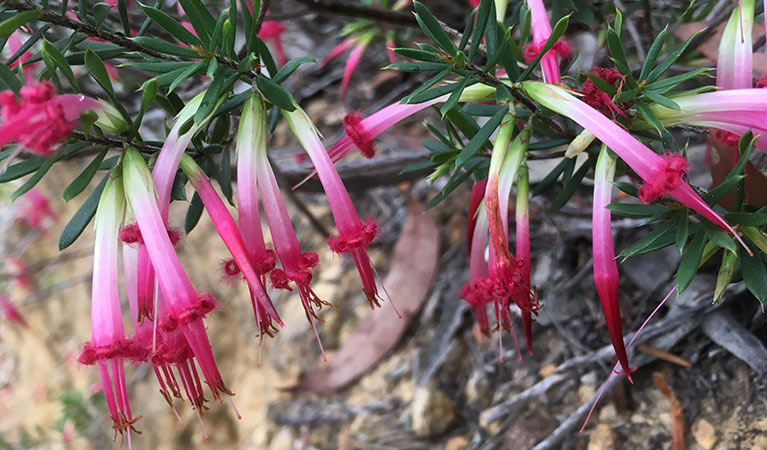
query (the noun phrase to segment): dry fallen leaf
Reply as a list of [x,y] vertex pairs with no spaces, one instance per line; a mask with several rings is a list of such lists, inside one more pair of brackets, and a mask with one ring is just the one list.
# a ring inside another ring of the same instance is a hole
[[361,376],[373,367],[396,345],[411,319],[418,312],[428,293],[437,267],[439,243],[437,226],[432,216],[423,210],[423,205],[411,199],[408,203],[408,214],[400,236],[394,248],[389,272],[383,282],[402,317],[400,320],[385,304],[385,310],[372,311],[361,326],[346,339],[337,352],[330,357],[328,363],[311,371],[302,381],[290,390],[319,393],[340,389]]
[[682,408],[679,402],[676,398],[662,374],[658,372],[654,372],[652,376],[656,385],[663,394],[668,400],[670,404],[672,423],[672,450],[685,450],[684,433],[684,425],[682,412]]

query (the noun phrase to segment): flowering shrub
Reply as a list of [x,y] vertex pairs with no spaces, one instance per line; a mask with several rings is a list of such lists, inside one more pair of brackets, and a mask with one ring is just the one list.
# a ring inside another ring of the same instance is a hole
[[[346,13],[363,17],[343,29],[343,41],[326,54],[287,58],[299,51],[282,42],[290,27],[266,12],[270,2],[230,1],[213,7],[199,0],[180,0],[176,9],[119,0],[80,9],[87,2],[0,1],[0,31],[6,49],[0,69],[0,155],[3,183],[27,177],[11,196],[22,206],[20,219],[42,232],[57,216],[34,185],[62,159],[88,158],[86,167],[63,193],[64,199],[82,203],[59,237],[60,251],[80,239],[93,239],[92,337],[84,343],[77,361],[98,371],[114,430],[131,445],[141,426],[140,406],[131,405],[125,363],[150,366],[172,412],[185,396],[202,423],[207,401],[232,397],[232,384],[218,368],[204,322],[215,319],[218,300],[196,288],[178,257],[176,246],[183,235],[169,219],[169,208],[187,182],[195,192],[183,231],[191,232],[204,209],[229,253],[219,270],[231,282],[246,282],[260,341],[285,327],[278,308],[272,302],[273,289],[295,290],[323,354],[318,311],[333,304],[312,289],[313,277],[322,265],[316,253],[302,249],[280,189],[280,180],[269,157],[269,138],[277,121],[285,122],[313,165],[306,178],[318,177],[337,230],[327,240],[330,251],[351,257],[371,309],[389,301],[366,250],[380,233],[377,220],[361,218],[334,164],[356,150],[368,158],[376,158],[376,138],[397,123],[430,106],[440,111],[443,126],[429,126],[437,141],[429,141],[430,159],[408,169],[443,184],[427,206],[439,204],[462,184],[473,183],[465,237],[470,263],[468,282],[460,292],[485,335],[511,333],[516,343],[515,322],[520,321],[528,353],[533,353],[536,315],[546,304],[531,281],[535,244],[530,241],[530,197],[553,190],[562,181],[551,207],[556,213],[582,184],[593,185],[592,227],[593,279],[620,371],[630,380],[634,370],[625,345],[619,303],[619,276],[611,223],[612,214],[644,218],[658,227],[620,254],[627,258],[674,245],[684,253],[674,278],[677,292],[684,291],[705,261],[719,261],[715,301],[739,278],[760,303],[767,300],[765,205],[749,203],[746,166],[753,149],[767,150],[767,91],[754,84],[751,37],[755,12],[753,0],[736,5],[722,35],[714,87],[706,80],[707,67],[671,74],[671,68],[692,53],[695,36],[675,46],[665,30],[656,35],[640,67],[631,67],[625,49],[622,13],[614,10],[604,35],[613,67],[596,67],[578,74],[568,68],[579,52],[566,33],[571,16],[551,18],[542,1],[471,0],[462,34],[439,20],[423,3],[404,0],[355,3]],[[430,74],[409,96],[366,117],[349,110],[339,128],[345,135],[336,142],[324,142],[310,116],[283,85],[301,65],[320,57],[324,69],[346,50],[351,50],[340,82],[342,99],[356,80],[351,77],[364,52],[387,54],[392,70]],[[707,131],[732,152],[734,163],[726,177],[713,187],[690,185],[687,174],[692,164],[670,130],[679,125]],[[136,106],[117,95],[113,84],[124,69],[141,74]],[[173,123],[159,144],[144,132],[145,114],[165,109]],[[557,166],[538,182],[531,182],[530,160],[559,159]],[[0,291],[3,319],[28,328],[22,312]],[[410,21],[410,9],[420,32],[401,40],[393,27]],[[5,254],[19,284],[28,275],[24,264]],[[236,193],[232,186],[231,153],[236,153]],[[85,200],[79,198],[93,179],[100,180]],[[230,118],[238,117],[237,132],[230,133]],[[272,239],[263,236],[262,212]],[[81,236],[91,221],[95,232]],[[387,48],[372,44],[381,36]],[[625,194],[618,202],[613,186]],[[565,153],[553,149],[569,143]]]

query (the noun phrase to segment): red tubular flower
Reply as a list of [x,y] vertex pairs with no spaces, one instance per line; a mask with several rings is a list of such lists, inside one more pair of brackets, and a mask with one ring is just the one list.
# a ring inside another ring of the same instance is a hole
[[476,318],[481,332],[486,335],[490,336],[490,330],[487,307],[493,300],[487,287],[488,268],[485,259],[485,251],[487,247],[488,231],[488,222],[485,208],[481,207],[487,183],[487,177],[474,185],[470,204],[466,238],[470,256],[469,283],[462,287],[459,295],[471,309]]
[[611,201],[611,192],[615,169],[616,160],[610,157],[607,147],[603,145],[595,168],[592,227],[593,263],[593,277],[613,347],[623,369],[622,373],[631,381],[631,372],[635,370],[630,368],[623,340],[622,326],[618,298],[619,276],[616,261],[611,226],[611,214],[607,207]]
[[279,325],[284,326],[264,288],[257,272],[252,262],[236,223],[221,199],[202,170],[189,155],[184,154],[180,162],[180,167],[184,171],[199,195],[219,235],[229,251],[248,284],[250,291],[255,294],[256,299],[266,314],[260,318],[259,326],[262,333],[269,334],[276,329],[271,321],[276,321]]
[[207,384],[217,400],[222,393],[233,395],[225,386],[215,362],[202,319],[213,307],[206,297],[197,295],[174,250],[161,215],[154,189],[152,178],[143,159],[135,149],[130,148],[124,152],[123,167],[125,190],[132,207],[153,267],[158,268],[156,273],[162,293],[167,303],[167,315],[160,320],[159,325],[167,333],[177,329],[182,332],[199,364]]
[[317,170],[320,180],[325,192],[338,229],[338,235],[328,239],[328,243],[331,249],[338,253],[350,252],[363,283],[363,289],[371,306],[380,306],[373,270],[366,249],[378,232],[378,225],[373,221],[363,222],[359,217],[344,186],[342,181],[321,141],[313,124],[305,112],[296,105],[294,112],[282,111],[290,128],[308,154]]

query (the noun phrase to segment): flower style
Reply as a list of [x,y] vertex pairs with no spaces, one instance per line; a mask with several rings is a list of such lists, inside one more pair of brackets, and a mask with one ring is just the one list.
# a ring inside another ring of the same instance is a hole
[[154,190],[154,183],[143,159],[135,149],[130,148],[124,152],[123,173],[126,194],[132,207],[145,244],[152,266],[158,269],[156,273],[161,292],[167,303],[167,314],[158,319],[159,326],[166,332],[181,331],[196,359],[214,398],[219,399],[222,392],[231,395],[231,391],[226,388],[216,365],[202,320],[216,305],[206,296],[199,296],[192,285],[177,256],[167,232]]
[[180,166],[196,190],[219,235],[232,256],[235,263],[247,282],[251,293],[255,295],[256,300],[265,313],[260,319],[260,329],[262,333],[269,334],[275,328],[272,321],[284,326],[262,284],[259,274],[251,261],[249,253],[234,219],[202,170],[189,155],[184,154],[180,162]]
[[[649,201],[661,195],[670,195],[702,215],[721,228],[732,233],[736,239],[739,238],[732,228],[682,179],[686,166],[678,155],[658,155],[644,145],[618,125],[597,111],[576,98],[563,88],[538,82],[526,82],[521,86],[534,100],[554,111],[570,118],[591,132],[614,152],[644,180],[645,184],[640,190],[640,195],[645,201]],[[714,94],[723,94],[729,91],[711,93]]]
[[296,109],[291,112],[283,110],[283,114],[291,130],[307,153],[315,166],[335,220],[339,234],[328,239],[328,243],[331,249],[338,253],[350,252],[363,282],[363,289],[371,307],[380,305],[372,267],[366,249],[378,232],[378,225],[372,220],[364,222],[360,219],[345,187],[320,139],[318,133],[310,119],[302,109],[296,105]]
[[[543,4],[542,0],[528,0],[527,5],[531,13],[532,20],[531,25],[533,40],[525,49],[525,60],[529,63],[533,61],[538,55],[545,45],[551,34],[552,30],[548,18],[546,10]],[[551,84],[560,84],[561,78],[557,57],[557,54],[564,59],[569,59],[572,52],[570,45],[562,41],[558,41],[540,60],[544,81]]]
[[46,81],[41,83],[28,85],[21,88],[19,99],[10,90],[0,92],[0,115],[2,119],[0,126],[0,147],[15,141],[21,147],[43,156],[51,156],[58,143],[65,139],[77,125],[77,121],[83,112],[102,108],[98,101],[80,94],[72,94],[58,95],[54,86]]
[[[239,164],[246,165],[242,170],[250,177],[238,179],[238,188],[249,189],[258,188],[276,253],[283,268],[271,270],[271,280],[275,287],[290,290],[290,282],[294,284],[299,294],[306,316],[313,328],[324,358],[324,352],[314,320],[322,321],[315,311],[324,305],[333,306],[319,298],[312,289],[310,284],[312,277],[311,269],[318,264],[318,255],[313,252],[302,252],[288,213],[280,193],[275,175],[267,157],[266,146],[266,135],[267,123],[265,106],[261,97],[254,93],[246,102],[240,124],[241,130],[237,137],[243,138],[252,137],[251,142],[244,142],[238,147],[239,155]],[[257,209],[258,204],[249,207]]]
[[594,281],[601,304],[607,327],[614,350],[623,369],[620,373],[625,374],[631,382],[631,374],[635,369],[630,368],[623,339],[623,333],[618,298],[619,276],[615,255],[611,224],[611,213],[607,207],[611,201],[611,193],[616,164],[616,160],[610,156],[607,146],[603,145],[595,167],[592,220],[593,275]]
[[86,343],[79,358],[80,363],[88,365],[97,364],[102,382],[103,390],[116,433],[127,434],[128,446],[131,446],[131,431],[136,432],[134,425],[140,417],[133,418],[129,405],[124,372],[124,360],[145,357],[143,350],[126,339],[123,327],[118,286],[118,235],[124,217],[125,203],[121,178],[113,176],[107,183],[100,199],[95,218],[94,227],[96,234],[94,248],[91,316],[92,330],[92,340]]

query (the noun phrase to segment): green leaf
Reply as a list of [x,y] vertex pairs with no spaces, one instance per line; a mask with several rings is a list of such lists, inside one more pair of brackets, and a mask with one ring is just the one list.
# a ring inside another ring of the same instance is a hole
[[180,3],[188,19],[200,40],[202,41],[204,46],[207,46],[210,42],[209,33],[216,27],[216,21],[205,6],[200,0],[179,0]]
[[92,160],[88,165],[66,188],[62,196],[65,202],[66,202],[80,194],[88,185],[97,172],[108,150],[107,148],[104,148],[97,157]]
[[761,254],[755,254],[751,257],[745,252],[740,252],[743,278],[749,291],[756,297],[759,302],[763,304],[767,298],[767,271]]
[[697,272],[698,264],[701,259],[703,253],[703,249],[706,241],[706,234],[703,229],[699,229],[693,237],[680,263],[675,279],[677,291],[681,293],[687,288]]
[[721,299],[732,278],[735,271],[738,258],[738,254],[733,252],[725,251],[723,253],[719,271],[718,271],[714,294],[713,303],[718,303]]
[[668,26],[665,27],[656,37],[648,52],[645,60],[643,64],[639,78],[641,80],[645,80],[653,67],[662,49],[666,39]]
[[684,44],[667,57],[656,67],[651,71],[647,77],[648,82],[651,83],[657,79],[668,70],[686,50],[690,43],[700,32],[699,31],[692,34]]
[[668,207],[662,205],[644,204],[612,203],[607,206],[607,209],[614,213],[629,217],[650,217],[657,214],[661,214],[670,211]]
[[72,217],[66,225],[59,237],[58,245],[59,251],[64,250],[76,241],[90,222],[95,214],[100,198],[110,174],[106,174],[98,185]]
[[400,63],[395,63],[384,67],[384,70],[391,69],[398,70],[404,72],[436,71],[453,67],[450,64],[441,62],[419,62],[415,63],[411,62],[404,62]]
[[132,32],[126,4],[126,0],[118,0],[118,12],[120,20],[121,25],[123,29],[123,35],[130,36]]
[[48,158],[40,156],[41,157],[35,157],[9,166],[1,176],[0,174],[0,183],[3,183],[14,180],[38,170]]
[[471,36],[471,42],[468,54],[468,60],[472,61],[480,45],[492,6],[493,0],[481,0],[479,6],[475,19],[474,26]]
[[656,91],[650,90],[645,90],[642,94],[652,101],[657,103],[667,108],[678,111],[681,109],[678,104],[669,98],[662,95]]
[[631,71],[627,62],[621,40],[616,30],[609,28],[607,32],[607,43],[611,58],[622,75],[626,75],[626,80],[629,87],[633,87],[633,84],[629,81],[633,81],[633,77],[631,77]]
[[203,44],[201,40],[169,15],[159,9],[141,4],[140,5],[145,14],[157,23],[175,38],[188,45],[195,45],[202,46]]
[[8,38],[12,33],[22,26],[40,17],[42,13],[42,11],[35,9],[23,12],[16,13],[10,18],[0,23],[0,38]]
[[462,166],[480,150],[487,142],[489,138],[502,122],[503,118],[508,111],[508,107],[505,107],[498,110],[498,112],[485,123],[466,145],[456,159],[456,166]]
[[655,91],[661,93],[666,92],[676,87],[682,83],[688,81],[701,75],[706,74],[712,70],[711,68],[703,67],[686,72],[682,74],[662,79],[646,85],[646,89]]
[[222,153],[220,168],[217,171],[216,177],[222,192],[227,199],[230,205],[234,206],[232,183],[231,162],[231,156],[228,150]]
[[727,249],[733,252],[737,252],[737,246],[735,242],[728,233],[721,229],[715,226],[709,222],[703,222],[703,229],[705,230],[706,234],[709,239],[720,247]]
[[465,164],[463,171],[457,169],[448,182],[440,193],[429,201],[425,207],[427,210],[439,204],[443,200],[461,184],[472,175],[473,172],[486,162],[483,158],[473,158]]
[[552,171],[547,174],[541,182],[537,184],[536,188],[534,190],[532,195],[536,196],[541,194],[550,188],[557,180],[567,166],[574,165],[575,161],[575,158],[564,158]]
[[92,50],[87,49],[85,53],[85,64],[88,71],[98,83],[106,92],[111,98],[115,98],[114,90],[110,79],[103,62]]
[[289,61],[276,73],[272,79],[276,83],[280,84],[286,80],[289,76],[303,64],[311,62],[316,63],[315,58],[308,56],[304,56],[302,57],[296,58]]
[[156,38],[142,36],[138,36],[131,39],[136,43],[151,50],[166,54],[189,58],[199,58],[201,55],[195,50],[191,48],[182,46]]
[[11,201],[14,201],[34,187],[43,177],[49,170],[52,166],[59,158],[51,157],[46,159],[46,160],[34,174],[34,175],[27,180],[23,185],[14,191],[11,195]]
[[467,86],[476,82],[477,78],[473,76],[466,76],[452,92],[445,103],[444,103],[440,109],[440,115],[444,118],[446,113],[457,105],[461,95]]
[[67,79],[70,85],[76,92],[80,92],[79,86],[71,68],[64,55],[52,44],[47,40],[43,38],[42,50],[41,52],[43,59],[48,60],[50,65],[57,67],[64,75]]
[[256,48],[255,41],[254,24],[254,20],[250,12],[249,13],[248,5],[245,0],[240,0],[240,8],[246,42],[246,47],[249,52],[251,52]]
[[585,175],[593,165],[592,157],[588,161],[581,165],[581,167],[567,181],[564,186],[562,191],[556,196],[552,202],[550,209],[553,212],[559,211],[569,200],[580,185]]
[[424,34],[445,51],[448,55],[452,56],[456,54],[458,49],[441,26],[438,21],[424,5],[418,1],[414,1],[413,4],[417,21]]
[[259,56],[263,65],[265,65],[267,69],[269,74],[276,73],[278,72],[277,66],[268,48],[264,42],[261,38],[256,37],[256,44]]
[[[179,84],[196,74],[201,73],[208,64],[209,59],[202,59],[198,61],[193,63],[189,63],[186,68],[177,72],[172,72],[175,74],[175,78],[172,80],[168,86],[168,92],[172,92]],[[158,78],[158,82],[160,81]]]
[[622,256],[626,258],[646,253],[646,250],[653,248],[658,248],[657,246],[661,244],[660,248],[669,245],[674,242],[675,238],[674,221],[666,221],[637,242],[624,249],[621,253]]
[[436,167],[437,164],[429,160],[425,161],[411,165],[402,170],[400,174],[412,173],[421,172],[425,172]]
[[724,217],[727,222],[733,225],[752,226],[761,226],[767,224],[767,213],[748,213],[742,212],[740,213],[730,213],[725,215]]
[[536,57],[521,74],[517,77],[516,81],[520,82],[527,79],[532,72],[538,65],[541,59],[554,45],[566,30],[569,22],[570,15],[567,15],[559,20],[555,25],[550,36],[549,37],[544,46]]
[[676,234],[675,239],[677,249],[682,253],[686,244],[689,234],[689,218],[687,212],[683,212],[679,214],[679,218],[677,224]]
[[198,109],[195,114],[194,119],[194,124],[201,124],[214,110],[216,105],[220,104],[219,100],[224,93],[228,88],[227,86],[231,81],[233,84],[232,75],[236,78],[237,74],[232,74],[229,69],[222,67],[216,72],[211,83],[205,93]]
[[295,110],[295,103],[290,93],[281,86],[270,79],[263,76],[256,77],[256,83],[259,90],[267,100],[279,108],[286,111],[290,112]]
[[18,94],[21,88],[21,83],[15,74],[4,64],[0,64],[0,85],[11,90],[15,93]]
[[185,221],[184,225],[186,234],[190,233],[198,223],[203,211],[204,206],[198,193],[196,191],[191,201],[185,217]]

